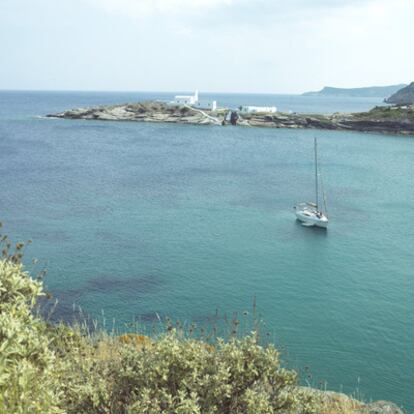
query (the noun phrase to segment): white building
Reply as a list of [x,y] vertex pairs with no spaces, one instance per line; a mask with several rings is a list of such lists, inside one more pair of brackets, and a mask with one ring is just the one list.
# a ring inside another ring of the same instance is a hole
[[217,101],[203,101],[199,100],[198,92],[197,89],[193,95],[179,95],[175,96],[173,101],[168,104],[173,105],[184,105],[191,106],[197,109],[202,109],[214,111],[217,109]]
[[258,106],[241,106],[240,111],[242,113],[273,113],[277,112],[277,107],[273,106],[272,107]]
[[196,90],[194,94],[195,95],[178,95],[174,97],[174,99],[173,103],[177,105],[195,105],[198,101],[198,91]]

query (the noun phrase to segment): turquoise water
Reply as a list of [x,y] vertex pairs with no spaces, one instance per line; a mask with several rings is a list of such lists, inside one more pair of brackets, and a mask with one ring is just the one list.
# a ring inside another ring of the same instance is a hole
[[[256,295],[258,308],[290,367],[301,369],[310,365],[313,385],[325,380],[329,389],[360,393],[365,399],[391,399],[413,413],[414,377],[414,280],[413,276],[414,214],[414,138],[342,132],[104,122],[39,119],[34,116],[90,104],[130,101],[148,97],[167,99],[170,94],[132,94],[0,92],[0,216],[11,236],[35,241],[27,253],[45,263],[49,270],[46,283],[60,300],[59,316],[68,316],[74,302],[91,315],[99,317],[103,308],[108,321],[115,317],[118,323],[151,319],[155,313],[185,320],[206,321],[217,309],[227,314],[249,310]],[[262,95],[223,95],[221,101],[236,106],[245,102],[272,103],[285,110],[322,112],[362,110],[377,104],[379,100],[352,100]],[[331,224],[327,232],[301,227],[294,219],[292,205],[313,196],[313,136],[318,135],[321,166],[327,192]]]

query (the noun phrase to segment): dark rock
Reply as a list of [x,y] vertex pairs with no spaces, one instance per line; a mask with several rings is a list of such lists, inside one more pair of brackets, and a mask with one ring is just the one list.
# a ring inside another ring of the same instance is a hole
[[230,118],[230,122],[232,125],[236,125],[239,118],[238,114],[236,113],[238,112],[232,111],[231,114]]

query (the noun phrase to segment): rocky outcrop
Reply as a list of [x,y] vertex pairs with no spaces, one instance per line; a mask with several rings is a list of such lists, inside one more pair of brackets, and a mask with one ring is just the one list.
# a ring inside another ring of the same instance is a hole
[[378,401],[370,404],[366,404],[363,408],[362,413],[365,414],[403,414],[402,410],[396,405],[393,403],[386,401]]
[[414,108],[410,107],[405,108],[389,107],[377,107],[367,112],[346,114],[338,113],[329,115],[313,114],[285,114],[281,113],[271,114],[254,114],[243,118],[252,126],[260,126],[280,128],[299,128],[316,129],[339,130],[349,130],[365,132],[372,132],[409,135],[414,135]]
[[395,93],[385,100],[385,102],[392,104],[401,105],[413,105],[414,103],[414,82],[411,83],[411,84],[399,90]]
[[55,114],[47,115],[49,117],[73,119],[99,120],[108,121],[130,121],[153,122],[176,123],[201,124],[215,124],[220,122],[206,112],[186,107],[166,104],[161,102],[153,101],[139,103],[108,106],[101,106],[93,108],[86,108],[74,109]]
[[[358,113],[339,113],[327,115],[315,114],[259,113],[238,115],[237,119],[233,117],[236,124],[242,126],[252,126],[278,128],[297,128],[339,130],[351,130],[355,131],[410,135],[414,135],[414,107],[394,107],[385,106],[373,108],[371,111]],[[56,114],[48,115],[49,117],[73,119],[120,121],[155,122],[206,125],[212,124],[224,125],[228,110],[224,109],[215,111],[203,111],[189,107],[176,106],[153,101],[133,104],[128,104],[81,109],[75,109]]]
[[304,388],[304,392],[312,394],[317,396],[321,403],[321,410],[319,414],[404,414],[404,412],[394,403],[386,401],[378,401],[370,403],[364,403],[344,394],[330,391],[325,391],[309,388]]

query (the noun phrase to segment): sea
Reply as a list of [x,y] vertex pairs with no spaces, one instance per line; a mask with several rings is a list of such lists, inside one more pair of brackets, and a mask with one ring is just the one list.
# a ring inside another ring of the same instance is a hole
[[[259,319],[261,330],[281,351],[284,364],[299,371],[303,383],[351,394],[368,401],[381,399],[395,402],[411,414],[414,408],[414,137],[334,131],[305,130],[48,119],[43,116],[72,108],[155,99],[170,100],[175,93],[58,92],[0,91],[0,218],[5,232],[15,241],[32,239],[25,252],[26,267],[34,274],[46,267],[45,285],[58,301],[53,317],[69,320],[75,308],[108,326],[127,327],[134,324],[145,327],[167,317],[185,324],[225,323],[237,316],[247,332],[253,319]],[[201,98],[218,100],[218,105],[236,108],[241,105],[276,105],[280,111],[324,113],[362,111],[381,104],[382,98],[355,98],[241,94],[203,94]],[[318,139],[320,169],[326,195],[330,223],[328,231],[302,227],[296,220],[292,208],[296,202],[314,200],[314,136]]]

